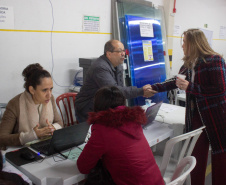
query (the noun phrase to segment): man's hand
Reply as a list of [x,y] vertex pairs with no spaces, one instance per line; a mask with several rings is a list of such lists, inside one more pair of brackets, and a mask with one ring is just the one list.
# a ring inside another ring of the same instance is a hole
[[150,84],[146,84],[148,85],[143,86],[144,94],[143,96],[146,98],[152,97],[153,96],[157,93],[159,92],[152,90],[152,88]]
[[144,91],[148,89],[152,89],[152,88],[150,84],[146,84],[148,85],[143,86],[143,89]]

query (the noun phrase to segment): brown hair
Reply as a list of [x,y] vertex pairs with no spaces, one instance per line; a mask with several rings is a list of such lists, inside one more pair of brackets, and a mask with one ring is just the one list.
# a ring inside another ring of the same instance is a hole
[[24,87],[28,93],[29,91],[29,86],[32,86],[35,90],[38,84],[39,86],[41,83],[41,79],[46,77],[47,78],[51,78],[51,76],[49,72],[43,69],[43,67],[38,63],[34,63],[36,64],[31,64],[26,67],[23,71],[22,74],[24,77],[24,82],[25,80]]
[[114,86],[106,86],[108,87],[104,87],[100,89],[99,89],[95,95],[94,100],[94,112],[103,111],[103,110],[107,110],[110,108],[115,108],[119,106],[125,105],[125,98],[121,91],[118,88]]
[[204,34],[200,29],[189,29],[183,33],[181,38],[183,38],[184,35],[186,39],[186,47],[187,53],[182,59],[184,62],[185,67],[190,68],[192,67],[192,64],[197,60],[195,59],[201,58],[205,61],[204,57],[206,56],[213,55],[220,55],[214,51],[210,46],[205,35]]

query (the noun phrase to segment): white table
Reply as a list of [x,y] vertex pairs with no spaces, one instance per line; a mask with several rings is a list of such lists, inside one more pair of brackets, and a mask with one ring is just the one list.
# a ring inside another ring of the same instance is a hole
[[[159,110],[158,115],[156,118],[156,120],[161,121],[170,125],[170,129],[171,127],[173,130],[173,137],[180,135],[184,133],[185,123],[185,107],[169,104],[167,104],[163,103]],[[179,144],[175,146],[172,155],[174,158],[178,158],[179,151],[181,150],[181,144]],[[156,151],[160,154],[164,152],[165,143],[160,143],[157,147]]]
[[[69,160],[69,159],[57,162],[54,161],[53,157],[50,157],[41,162],[41,163],[36,162],[24,165],[19,167],[18,169],[29,177],[32,182],[37,185],[50,185],[54,184],[61,185],[71,185],[79,182],[85,179],[85,175],[80,173],[78,169],[75,161]],[[60,159],[58,157],[54,157],[57,161],[58,160]]]
[[[59,162],[55,162],[53,158],[54,157],[47,157],[46,159],[39,163],[38,161],[17,167],[24,174],[29,177],[29,178],[34,184],[39,185],[50,185],[54,184],[61,185],[69,185],[77,183],[85,179],[85,175],[80,173],[77,167],[76,162],[68,159]],[[144,134],[147,139],[150,146],[153,146],[159,142],[160,142],[165,139],[171,137],[173,134],[173,129],[170,129],[168,125],[157,121],[153,121],[155,122],[144,130]],[[58,156],[55,160],[59,160]]]
[[[173,135],[170,137],[174,137],[183,134],[185,125],[185,107],[183,107],[175,105],[163,103],[161,106],[159,111],[155,119],[155,120],[166,124],[169,128],[173,129]],[[165,143],[159,143],[155,149],[158,153],[162,154],[164,151]],[[181,146],[176,144],[175,149],[172,155],[173,156],[177,159],[178,153],[177,151],[180,150]],[[145,109],[147,109],[148,106],[144,105],[146,106],[141,106]]]
[[181,134],[183,134],[184,129],[185,125],[185,107],[183,107],[175,105],[163,103],[157,115],[156,120],[162,122],[169,124],[170,126],[174,131],[173,137],[177,136]]
[[[52,157],[51,155],[50,157],[46,157],[42,162],[38,161],[20,166],[16,166],[14,167],[13,165],[6,161],[6,164],[4,168],[5,169],[4,171],[12,172],[16,173],[20,175],[30,184],[32,184],[32,182],[36,185],[51,185],[55,184],[60,185],[70,185],[75,184],[85,179],[85,174],[81,174],[78,169],[75,161],[67,159],[68,160],[62,160],[62,157],[60,158],[56,156]],[[19,149],[18,147],[12,147],[8,148],[6,152],[7,152]],[[54,159],[57,161],[59,162],[55,162]],[[34,151],[34,150],[30,148],[30,149]]]
[[167,124],[156,121],[152,121],[154,122],[149,126],[143,130],[143,132],[148,142],[150,147],[151,147],[164,140],[173,136],[173,129],[168,126]]
[[[185,107],[183,107],[175,105],[164,103],[163,102],[158,113],[155,119],[157,121],[161,122],[166,123],[172,126],[175,124],[179,124],[184,126],[185,124]],[[146,110],[148,106],[146,105],[142,106],[143,109]]]
[[[75,184],[81,181],[85,178],[85,175],[80,173],[77,167],[76,162],[68,159],[58,162],[54,161],[53,157],[49,157],[40,163],[35,162],[17,167],[20,171],[24,173],[34,184],[39,185],[50,185],[54,184],[61,185],[70,185]],[[176,106],[176,109],[172,110],[168,109],[167,113],[167,109],[168,103],[165,108],[163,103],[156,118],[155,122],[144,130],[144,134],[150,146],[154,146],[161,141],[174,135],[172,127],[173,125],[178,123],[183,124],[184,122],[184,108],[182,107]],[[175,108],[175,105],[169,105],[169,107]],[[164,123],[163,121],[164,118]]]
[[[50,185],[54,184],[61,185],[70,185],[75,184],[85,179],[85,175],[80,173],[78,169],[75,161],[69,160],[69,159],[57,162],[54,161],[53,157],[47,157],[46,159],[39,163],[38,161],[17,167],[20,171],[26,175],[34,184],[39,185]],[[153,146],[158,143],[167,138],[171,137],[173,133],[173,129],[170,129],[168,125],[157,121],[153,121],[155,122],[144,130],[144,134],[147,139],[150,146]],[[59,160],[59,157],[55,157],[56,160]]]

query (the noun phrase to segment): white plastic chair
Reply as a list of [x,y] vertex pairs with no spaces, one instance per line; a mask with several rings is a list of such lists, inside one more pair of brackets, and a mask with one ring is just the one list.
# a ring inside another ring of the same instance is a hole
[[[160,164],[160,160],[161,162],[160,169],[162,177],[164,178],[165,183],[171,182],[170,181],[170,180],[173,174],[174,170],[179,163],[180,163],[181,159],[185,157],[186,156],[190,156],[199,137],[205,127],[206,126],[204,126],[197,129],[188,133],[183,134],[175,137],[167,141],[164,151],[164,153],[162,157],[158,156],[155,156],[155,161],[156,159],[157,164]],[[175,144],[184,141],[181,148],[180,153],[178,160],[172,159],[171,160],[171,155],[173,151]],[[190,181],[187,182],[190,183]]]
[[183,185],[183,184],[189,175],[192,170],[193,170],[196,165],[196,161],[195,157],[191,156],[186,156],[188,157],[183,158],[178,165],[172,177],[172,178],[171,182],[170,182],[165,185]]

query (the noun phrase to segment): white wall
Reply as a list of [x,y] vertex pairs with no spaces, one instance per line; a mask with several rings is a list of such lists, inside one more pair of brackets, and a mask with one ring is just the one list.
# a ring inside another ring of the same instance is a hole
[[[226,57],[226,40],[219,40],[220,26],[226,26],[226,19],[225,21],[226,13],[226,0],[180,0],[176,2],[176,12],[174,18],[174,24],[181,26],[181,33],[186,30],[190,28],[201,28],[213,31],[212,48],[217,52],[225,57]],[[173,47],[173,55],[172,74],[177,74],[180,68],[183,63],[181,59],[183,56],[183,52],[181,47],[180,38],[174,38]],[[204,28],[204,24],[208,24],[208,28]]]
[[[0,6],[8,6],[14,8],[14,16],[15,30],[25,30],[21,32],[11,31],[0,31],[0,103],[6,103],[13,97],[24,90],[23,85],[24,82],[21,74],[23,69],[30,63],[38,62],[49,71],[52,72],[51,39],[51,32],[28,32],[27,30],[40,30],[51,31],[53,21],[50,0],[0,0]],[[53,6],[54,24],[54,31],[62,31],[82,32],[82,21],[83,15],[100,16],[100,32],[109,34],[62,33],[53,33],[52,47],[54,67],[53,72],[53,77],[57,84],[54,83],[54,88],[53,93],[55,97],[60,94],[68,91],[68,87],[59,87],[62,86],[68,86],[72,84],[75,71],[79,69],[78,59],[84,57],[99,57],[103,52],[104,43],[111,38],[111,8],[111,0],[51,0]],[[195,28],[199,27],[204,28],[204,24],[208,24],[208,29],[214,31],[213,42],[213,49],[226,57],[226,40],[215,40],[219,38],[219,30],[220,26],[226,26],[226,0],[180,0],[175,2],[177,11],[174,18],[174,24],[181,26],[181,32],[189,28]],[[176,75],[182,63],[181,59],[183,55],[179,38],[173,38],[173,66],[172,73]],[[163,5],[164,0],[149,0],[156,5]]]
[[[111,38],[111,0],[106,0],[51,0],[53,6],[54,24],[53,31],[63,31],[82,32],[82,19],[84,15],[96,16],[100,16],[100,33],[109,33],[107,34],[96,34],[74,33],[53,33],[52,38],[52,49],[54,66],[53,73],[53,77],[59,86],[54,83],[53,93],[55,97],[60,94],[68,91],[68,87],[59,87],[62,86],[68,86],[72,84],[75,73],[75,71],[79,69],[79,64],[78,59],[84,57],[97,57],[103,54],[103,49],[105,42]],[[51,72],[52,70],[51,41],[51,32],[30,32],[24,31],[20,32],[10,31],[0,31],[0,102],[5,103],[9,101],[13,97],[24,90],[23,85],[22,71],[28,64],[38,62],[46,69]],[[53,19],[51,5],[49,0],[0,0],[0,6],[4,6],[13,7],[14,11],[15,30],[40,30],[51,31]]]

